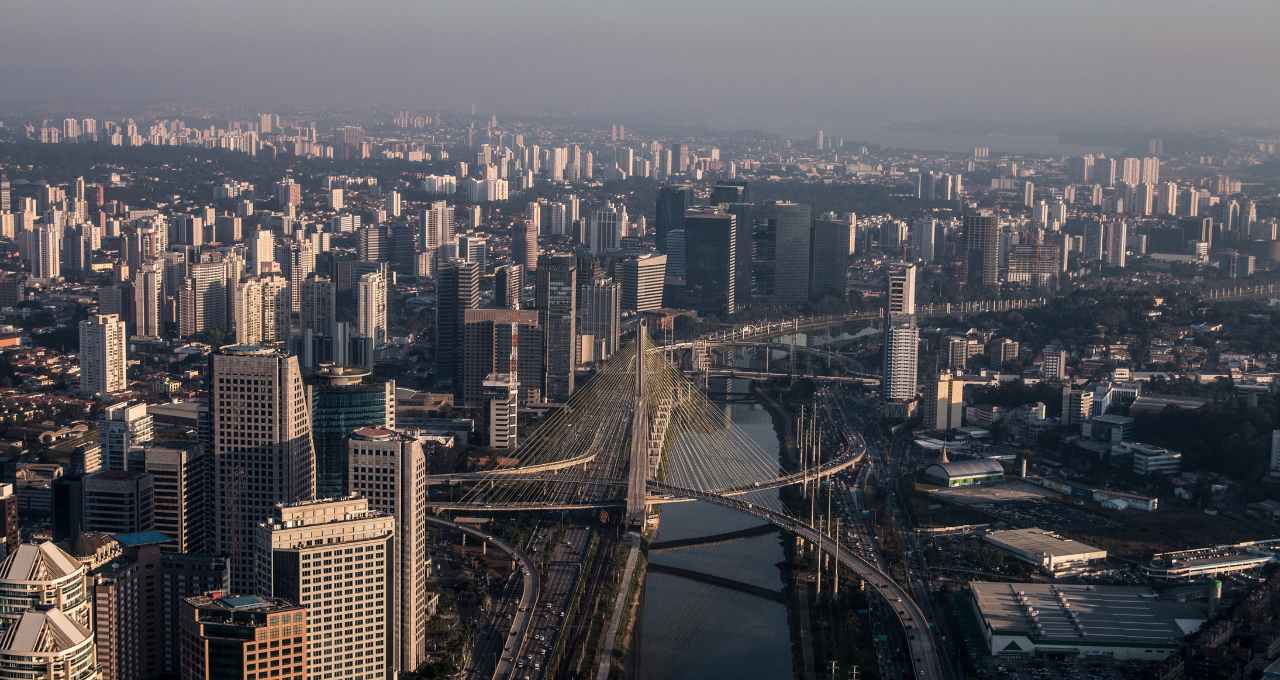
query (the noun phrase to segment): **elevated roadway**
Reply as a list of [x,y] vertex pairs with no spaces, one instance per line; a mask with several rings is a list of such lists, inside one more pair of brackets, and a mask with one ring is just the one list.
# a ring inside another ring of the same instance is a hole
[[517,669],[513,662],[523,656],[528,645],[532,622],[540,596],[541,582],[535,565],[529,557],[510,544],[492,535],[470,526],[460,524],[437,517],[429,516],[425,520],[430,524],[469,535],[509,555],[519,564],[523,578],[521,598],[514,616],[493,675],[494,680],[503,680],[515,677]]
[[651,482],[650,486],[665,494],[676,496],[685,496],[731,509],[768,521],[815,544],[822,543],[823,550],[833,553],[840,563],[861,577],[887,601],[903,627],[910,653],[914,677],[923,680],[943,680],[940,650],[924,612],[905,589],[875,565],[843,547],[837,553],[830,539],[813,526],[784,514],[734,498]]

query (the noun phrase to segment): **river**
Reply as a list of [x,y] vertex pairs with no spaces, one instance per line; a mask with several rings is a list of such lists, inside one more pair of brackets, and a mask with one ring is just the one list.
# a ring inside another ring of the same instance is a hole
[[[700,679],[716,677],[772,680],[792,677],[792,655],[787,607],[780,603],[675,576],[648,572],[637,637],[639,677],[656,680]],[[784,584],[779,566],[785,557],[777,533],[709,546],[650,554],[651,562],[722,576],[778,591]],[[759,520],[701,502],[663,506],[657,540],[672,540],[720,533],[759,525]],[[758,403],[738,397],[729,406],[733,421],[767,451],[778,451],[778,439],[770,414]],[[745,385],[735,385],[738,393]]]

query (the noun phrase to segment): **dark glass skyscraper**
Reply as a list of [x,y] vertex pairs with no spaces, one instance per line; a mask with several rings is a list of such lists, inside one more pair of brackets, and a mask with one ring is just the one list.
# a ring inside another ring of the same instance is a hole
[[686,293],[688,304],[701,313],[727,316],[736,313],[736,280],[735,271],[737,228],[735,215],[712,210],[687,212],[684,220],[686,237],[687,259]]
[[454,259],[447,262],[441,267],[438,278],[435,350],[437,379],[448,379],[452,385],[455,397],[461,398],[462,386],[462,361],[461,348],[463,340],[463,327],[465,310],[478,308],[480,299],[480,275],[478,263]]
[[566,401],[575,389],[575,378],[577,334],[576,324],[577,302],[577,258],[571,254],[555,254],[540,258],[537,274],[536,303],[540,313],[545,341],[545,369],[544,394],[549,401]]
[[666,252],[666,235],[669,231],[682,228],[685,214],[692,202],[692,189],[685,185],[668,185],[659,189],[657,200],[655,223],[656,242],[659,252]]
[[395,382],[390,380],[372,379],[368,370],[327,365],[321,367],[309,381],[308,389],[312,411],[312,430],[317,472],[317,498],[339,498],[348,494],[348,471],[346,438],[357,428],[369,426],[395,428]]
[[843,299],[846,293],[848,277],[850,224],[846,221],[841,221],[833,217],[832,219],[819,219],[814,221],[811,255],[811,271],[810,294],[815,300],[827,296],[834,296]]
[[999,219],[992,213],[969,213],[964,216],[963,224],[965,235],[965,245],[968,282],[972,285],[995,290],[999,287],[1000,241]]

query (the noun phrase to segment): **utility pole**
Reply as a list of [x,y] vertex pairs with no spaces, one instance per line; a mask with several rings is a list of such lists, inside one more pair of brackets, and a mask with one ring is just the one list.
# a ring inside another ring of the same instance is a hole
[[[822,554],[823,542],[823,534],[820,527],[821,519],[820,517],[817,525],[812,525],[818,527],[817,536],[817,598],[821,600],[822,588],[823,553]],[[815,502],[821,487],[820,483],[814,495]]]
[[835,575],[833,589],[834,596],[838,598],[840,581],[839,573],[840,559],[840,537],[841,525],[840,518],[836,517],[835,534]]

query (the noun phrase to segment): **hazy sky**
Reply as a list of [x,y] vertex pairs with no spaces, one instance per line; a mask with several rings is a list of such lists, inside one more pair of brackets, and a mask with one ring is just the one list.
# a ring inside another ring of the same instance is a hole
[[110,0],[6,0],[0,3],[0,110],[199,97],[206,102],[242,102],[246,108],[373,105],[486,110],[656,116],[725,128],[751,125],[789,132],[825,126],[830,132],[854,134],[889,122],[953,118],[1145,120],[1160,124],[1280,120],[1280,0],[550,0],[515,2],[436,0]]

